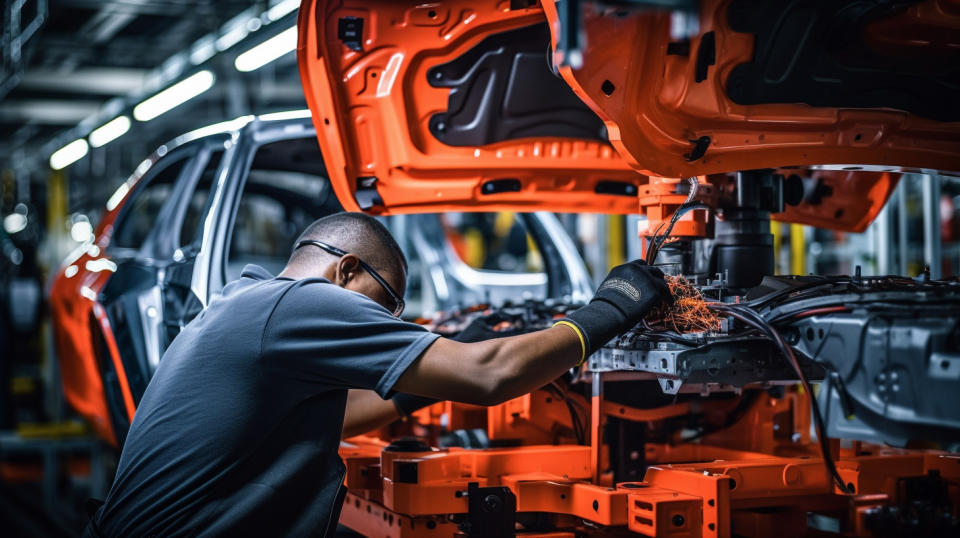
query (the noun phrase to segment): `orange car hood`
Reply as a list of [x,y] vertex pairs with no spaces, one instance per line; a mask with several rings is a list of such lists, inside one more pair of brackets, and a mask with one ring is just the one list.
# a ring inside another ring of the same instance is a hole
[[[509,1],[483,3],[469,0],[434,3],[399,2],[388,0],[304,0],[300,9],[298,59],[302,82],[332,183],[344,208],[376,214],[494,210],[617,213],[640,213],[638,198],[650,175],[697,175],[714,183],[723,179],[712,174],[748,169],[789,167],[785,174],[799,173],[822,182],[832,196],[821,202],[790,207],[772,218],[847,231],[863,231],[882,208],[900,176],[899,166],[835,166],[820,170],[806,169],[807,164],[860,163],[957,169],[957,126],[908,117],[901,125],[902,113],[878,110],[840,111],[828,108],[813,114],[811,107],[799,105],[761,106],[749,110],[722,102],[721,87],[712,80],[696,90],[718,92],[697,105],[695,92],[679,92],[682,107],[663,106],[664,81],[643,73],[659,72],[682,85],[686,70],[660,64],[688,60],[651,55],[659,64],[643,70],[625,68],[642,49],[642,38],[666,40],[662,32],[650,34],[639,29],[666,22],[661,15],[633,16],[616,22],[605,35],[597,18],[587,14],[585,30],[591,46],[585,50],[585,66],[579,70],[561,67],[555,92],[574,92],[580,105],[607,127],[603,137],[549,136],[541,134],[467,144],[438,136],[436,121],[457,107],[450,85],[438,84],[434,76],[463,57],[482,65],[475,52],[487,39],[513,31],[544,32],[543,54],[512,60],[512,69],[543,67],[522,62],[545,60],[551,36],[555,45],[559,24],[553,2],[513,10]],[[690,139],[709,130],[713,140],[704,158],[689,160]],[[648,87],[632,101],[621,90],[604,96],[601,81],[613,76],[615,88]],[[703,9],[704,29],[710,29],[725,0],[710,0]],[[502,114],[511,107],[509,91],[490,103],[484,114]],[[751,49],[746,45],[729,54],[748,57]],[[542,91],[544,102],[567,101]],[[918,136],[924,144],[912,143],[905,135]],[[720,109],[703,110],[704,102]]]
[[[438,3],[395,2],[386,0],[342,1],[304,0],[300,10],[298,56],[301,77],[332,184],[345,208],[379,214],[450,211],[491,211],[495,210],[624,213],[637,213],[637,187],[647,179],[633,170],[605,139],[570,136],[512,136],[504,140],[472,145],[467,143],[445,144],[431,132],[431,118],[448,111],[451,89],[430,84],[431,69],[458,59],[491,35],[540,24],[547,37],[546,18],[540,6],[510,10],[510,1],[481,3],[467,0]],[[558,77],[555,84],[603,129],[602,123]],[[536,58],[546,70],[546,41]],[[528,67],[518,61],[512,69]]]
[[[843,2],[755,2],[728,0],[699,1],[697,33],[686,40],[671,35],[671,14],[661,10],[628,10],[614,16],[591,2],[581,2],[583,47],[578,65],[565,65],[561,50],[554,57],[560,75],[606,123],[611,142],[636,170],[651,175],[678,177],[791,166],[824,166],[835,170],[914,171],[960,174],[960,121],[956,121],[956,67],[960,57],[960,8],[955,0],[930,0],[886,14],[841,20],[829,10],[836,9],[847,17]],[[734,97],[757,87],[789,94],[763,103],[734,102]],[[548,18],[555,50],[564,32],[557,4],[547,0],[542,6]],[[818,48],[829,41],[831,29],[847,38],[839,52]],[[857,53],[875,64],[839,59]],[[773,29],[765,39],[754,33],[765,27]],[[939,119],[929,117],[930,107],[942,112]],[[807,104],[802,99],[846,104]],[[939,92],[921,92],[921,87],[940,88]],[[817,61],[804,72],[800,64]],[[831,77],[848,76],[841,85]],[[805,92],[796,89],[806,84],[813,87]],[[907,109],[924,108],[916,114]]]

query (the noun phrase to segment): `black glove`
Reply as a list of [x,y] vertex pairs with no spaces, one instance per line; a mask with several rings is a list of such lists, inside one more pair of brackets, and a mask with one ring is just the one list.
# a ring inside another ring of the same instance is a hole
[[498,338],[513,336],[531,331],[528,330],[519,330],[515,328],[511,328],[503,331],[495,331],[493,327],[502,322],[511,320],[496,312],[486,316],[480,316],[472,320],[462,331],[452,338],[452,340],[463,343],[473,343]]
[[640,322],[649,311],[664,301],[672,301],[672,296],[660,270],[641,261],[633,261],[613,268],[600,286],[589,304],[571,313],[558,323],[571,323],[575,325],[583,339],[584,351],[584,358],[590,355],[617,335],[628,330]]

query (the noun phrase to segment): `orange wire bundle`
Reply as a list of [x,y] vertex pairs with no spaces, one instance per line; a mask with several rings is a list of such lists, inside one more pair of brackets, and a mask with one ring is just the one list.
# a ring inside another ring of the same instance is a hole
[[706,301],[698,289],[681,276],[668,276],[664,277],[675,300],[672,304],[658,307],[648,315],[647,320],[650,325],[655,328],[674,331],[680,334],[698,332],[717,332],[721,330],[722,317],[709,310],[706,305]]

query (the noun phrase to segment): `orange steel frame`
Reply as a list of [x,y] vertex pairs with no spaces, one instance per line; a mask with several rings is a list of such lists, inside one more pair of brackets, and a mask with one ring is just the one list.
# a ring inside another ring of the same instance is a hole
[[[347,468],[345,485],[349,489],[340,522],[368,536],[415,537],[456,535],[459,531],[448,515],[467,513],[467,484],[508,487],[517,498],[517,512],[550,513],[560,531],[548,533],[525,533],[521,536],[629,535],[664,536],[730,536],[733,526],[741,536],[806,536],[806,513],[815,512],[839,519],[845,536],[869,536],[863,518],[865,510],[898,501],[898,480],[938,472],[947,480],[960,479],[960,456],[936,451],[902,450],[855,443],[844,449],[834,442],[834,456],[843,479],[854,487],[854,495],[843,494],[836,488],[825,469],[816,444],[810,440],[810,398],[792,388],[781,399],[762,395],[733,427],[705,437],[702,443],[646,445],[644,458],[651,463],[642,482],[613,483],[602,428],[607,416],[647,423],[687,414],[696,408],[705,413],[722,413],[732,407],[730,401],[685,403],[652,409],[637,409],[604,400],[602,390],[596,391],[590,406],[590,445],[548,444],[549,436],[535,437],[530,445],[480,450],[456,448],[418,452],[385,452],[386,442],[369,436],[348,440],[340,449]],[[510,439],[532,427],[562,440],[570,422],[561,402],[543,390],[487,409],[487,429],[492,439]],[[455,422],[476,409],[447,402],[417,413],[424,424],[444,422],[450,429],[475,426],[475,421]],[[960,502],[956,491],[951,491],[954,514]],[[604,383],[601,375],[595,373],[593,383]],[[457,414],[457,407],[466,407],[467,414]]]
[[[490,439],[514,439],[532,429],[541,433],[524,440],[524,446],[475,450],[459,448],[413,452],[385,452],[386,442],[374,437],[357,437],[342,444],[341,453],[347,468],[345,484],[348,492],[340,523],[368,536],[412,537],[451,536],[460,533],[449,516],[468,512],[465,494],[471,482],[483,487],[506,486],[517,498],[517,512],[549,513],[559,531],[521,533],[525,536],[642,535],[651,536],[726,537],[734,527],[741,536],[806,536],[806,513],[815,511],[838,519],[846,536],[871,536],[864,524],[865,510],[898,502],[898,480],[937,472],[948,481],[960,478],[960,456],[936,451],[902,450],[856,443],[844,448],[833,442],[834,454],[842,478],[854,487],[855,494],[842,494],[834,485],[810,436],[809,397],[793,388],[780,399],[764,395],[756,399],[747,414],[730,428],[705,437],[701,443],[646,444],[644,458],[651,463],[642,482],[613,483],[607,448],[602,439],[603,424],[609,416],[646,423],[684,415],[696,409],[705,413],[722,413],[732,408],[731,401],[684,403],[653,409],[637,409],[604,400],[602,389],[596,391],[590,403],[590,446],[563,442],[571,422],[560,399],[542,390],[485,410]],[[417,413],[417,420],[435,430],[442,421],[450,429],[476,426],[476,408],[447,402]],[[603,386],[603,374],[592,374],[594,386]],[[955,515],[960,501],[954,489],[952,499]],[[549,444],[551,437],[561,444]]]
[[[830,195],[824,197],[816,204],[803,203],[795,206],[786,206],[782,212],[772,215],[772,220],[810,225],[821,228],[858,233],[863,232],[879,213],[888,200],[901,177],[900,173],[833,170],[805,171],[809,177],[821,183],[821,189],[829,189]],[[638,212],[647,216],[646,221],[641,221],[642,229],[638,231],[641,236],[651,236],[670,220],[674,213],[687,199],[686,191],[678,191],[677,187],[685,182],[680,179],[649,176],[647,183],[639,187]],[[733,176],[726,174],[713,174],[706,176],[698,176],[699,187],[696,200],[710,207],[716,207],[721,197],[732,188]],[[680,238],[701,238],[710,236],[710,215],[704,210],[694,210],[681,217],[674,226],[671,235]],[[799,171],[792,169],[778,169],[778,173],[788,176]]]

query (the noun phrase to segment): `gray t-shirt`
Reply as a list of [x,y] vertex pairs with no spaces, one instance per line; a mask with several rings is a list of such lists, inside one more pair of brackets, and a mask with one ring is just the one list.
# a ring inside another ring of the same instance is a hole
[[401,374],[439,337],[420,326],[398,320],[371,299],[318,278],[295,281],[275,278],[260,267],[246,266],[240,279],[232,283],[171,343],[141,400],[123,449],[115,481],[94,522],[104,536],[185,535],[294,536],[323,534],[339,515],[338,497],[345,467],[337,454],[348,388],[372,389],[387,399]]

